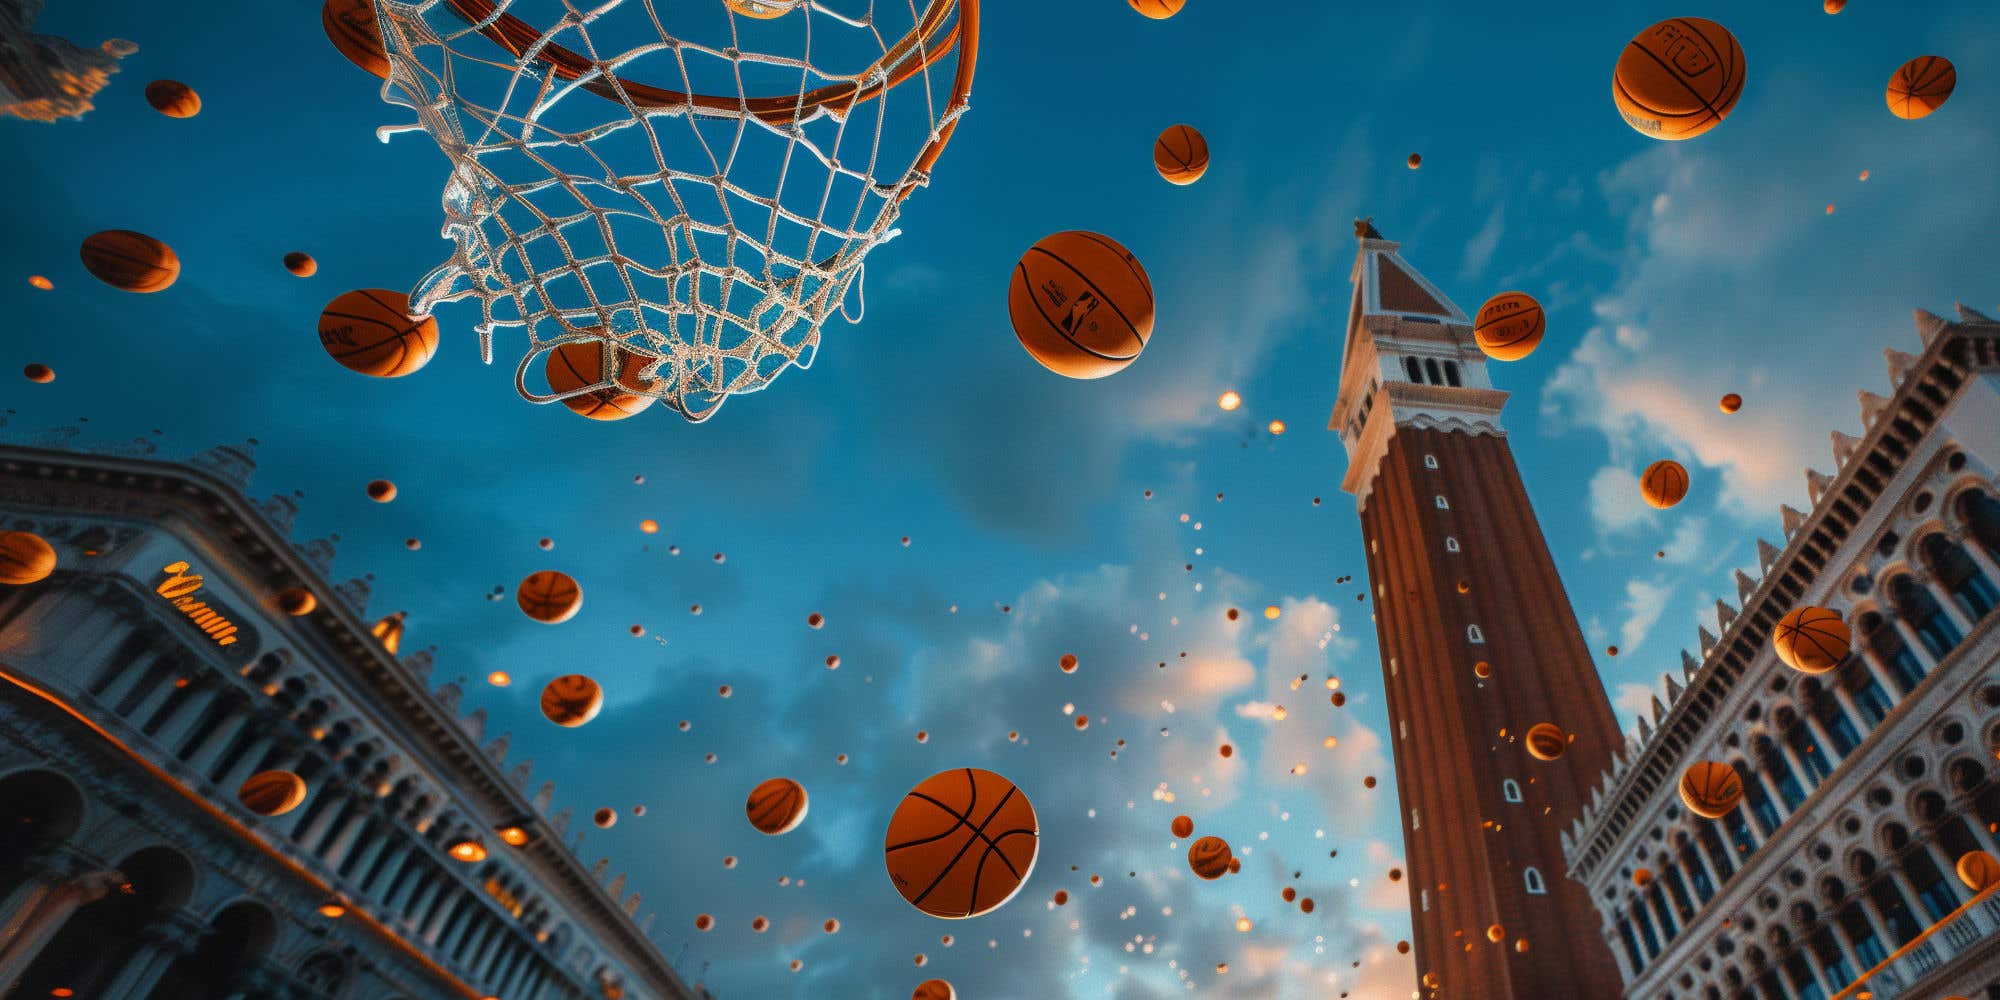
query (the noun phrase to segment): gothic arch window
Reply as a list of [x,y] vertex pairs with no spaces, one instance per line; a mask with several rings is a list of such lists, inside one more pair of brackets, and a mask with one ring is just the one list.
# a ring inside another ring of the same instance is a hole
[[1441,386],[1444,382],[1437,360],[1433,359],[1425,359],[1425,369],[1429,383]]
[[1419,362],[1414,357],[1404,357],[1404,364],[1406,373],[1410,381],[1418,383],[1423,382],[1423,376],[1419,366]]
[[1523,799],[1519,784],[1512,778],[1502,780],[1503,800],[1509,803],[1521,803]]
[[2000,592],[1964,548],[1941,533],[1934,533],[1925,537],[1920,545],[1920,556],[1934,579],[1975,623],[2000,604]]
[[1466,630],[1468,642],[1476,644],[1482,644],[1485,642],[1482,630],[1477,624],[1467,625],[1467,630]]
[[1461,551],[1460,546],[1455,537],[1451,536],[1447,536],[1445,540],[1445,549],[1449,552],[1457,552]]
[[[1901,634],[1880,612],[1870,611],[1860,616],[1858,622],[1864,642],[1889,669],[1895,681],[1902,686],[1904,694],[1913,689],[1925,677],[1922,665]],[[1869,717],[1871,726],[1880,723],[1891,706],[1890,700],[1863,665],[1856,662],[1851,669],[1858,669],[1858,680],[1849,686],[1850,693],[1857,695],[1857,703]],[[1897,578],[1897,583],[1909,579],[1905,576]]]
[[1985,550],[1989,557],[2000,558],[2000,501],[1981,490],[1968,490],[1959,496],[1955,505],[1965,531]]
[[1428,453],[1424,455],[1423,462],[1425,468],[1431,470],[1437,470],[1439,465],[1435,455]]
[[1918,635],[1919,639],[1935,658],[1942,659],[1964,638],[1929,590],[1907,574],[1902,574],[1890,583],[1886,590],[1897,615]]
[[1524,869],[1524,880],[1527,893],[1537,895],[1547,894],[1547,888],[1542,876],[1536,868],[1530,867]]
[[1456,361],[1446,361],[1443,366],[1447,384],[1452,387],[1458,387],[1462,385],[1459,367]]
[[1441,494],[1435,496],[1435,505],[1437,509],[1446,510],[1450,509],[1447,499]]

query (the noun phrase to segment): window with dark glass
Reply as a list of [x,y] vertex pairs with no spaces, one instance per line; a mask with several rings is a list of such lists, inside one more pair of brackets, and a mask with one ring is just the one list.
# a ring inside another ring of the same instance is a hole
[[1921,550],[1923,560],[1937,582],[1968,617],[1976,623],[2000,603],[2000,592],[1963,547],[1941,534],[1934,533],[1925,537]]
[[1803,720],[1798,720],[1784,734],[1787,745],[1792,749],[1807,771],[1815,787],[1831,775],[1832,766],[1826,754],[1818,749],[1814,742],[1811,732]]
[[[1924,671],[1921,663],[1905,642],[1901,633],[1879,613],[1871,612],[1862,616],[1860,624],[1864,639],[1869,647],[1886,666],[1905,693],[1915,688],[1923,679]],[[1897,587],[1912,585],[1909,576],[1900,576],[1891,585],[1890,593],[1894,595]]]
[[1873,926],[1863,909],[1862,904],[1857,901],[1849,903],[1840,913],[1838,922],[1851,944],[1860,963],[1865,967],[1872,968],[1886,959],[1888,954],[1887,948],[1874,932]]
[[1635,977],[1645,967],[1645,959],[1642,955],[1633,931],[1630,920],[1619,920],[1618,925],[1618,930],[1628,958],[1633,973]]
[[1897,947],[1907,944],[1922,931],[1923,923],[1917,919],[1909,903],[1890,877],[1877,878],[1867,891],[1887,925]]
[[1942,659],[1961,641],[1963,637],[1929,590],[1909,575],[1898,576],[1888,589],[1892,603],[1898,615],[1917,635],[1919,639],[1935,658]]

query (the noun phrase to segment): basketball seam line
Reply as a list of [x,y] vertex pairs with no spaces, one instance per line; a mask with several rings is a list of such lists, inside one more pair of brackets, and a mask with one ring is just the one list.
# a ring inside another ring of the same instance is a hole
[[[1129,362],[1137,358],[1136,354],[1122,357],[1103,354],[1079,342],[1062,329],[1061,325],[1054,320],[1042,306],[1028,278],[1024,262],[1016,265],[1024,287],[1028,289],[1028,298],[1048,327],[1064,340],[1079,350],[1091,356],[1102,360],[1111,361]],[[1143,339],[1141,343],[1143,349]]]
[[[940,885],[976,839],[980,839],[980,828],[973,828],[972,834],[926,888],[923,892],[910,901],[914,904],[919,904]],[[945,809],[947,813],[956,817],[960,825],[971,826],[970,817],[960,814],[934,799],[913,790],[911,796],[925,799]],[[967,804],[968,814],[977,804],[977,780],[968,767],[965,772],[970,788],[970,797]],[[952,833],[958,828],[955,824]]]
[[[1136,326],[1124,313],[1117,303],[1100,288],[1093,280],[1074,265],[1050,252],[1039,247],[1031,247],[1029,252],[1038,252],[1062,265],[1082,280],[1099,299],[1112,309],[1125,324],[1139,344],[1142,351],[1145,344],[1145,337],[1139,333]],[[1152,297],[1149,283],[1147,289],[1149,297]],[[1134,352],[1131,358],[1136,358],[1138,352]]]
[[[1634,45],[1635,48],[1657,64],[1672,79],[1697,100],[1710,116],[1720,120],[1722,116],[1716,110],[1712,104],[1683,79],[1675,69],[1659,57],[1643,46]],[[1658,110],[1648,107],[1649,112]],[[1694,128],[1703,123],[1696,123]],[[1702,36],[1705,41],[1707,36]],[[1674,19],[1678,22],[1682,19]],[[1727,81],[1723,81],[1726,87]]]
[[[1095,242],[1111,251],[1125,262],[1129,270],[1139,279],[1146,290],[1149,297],[1153,296],[1154,290],[1149,278],[1130,251],[1117,244],[1108,238],[1088,231],[1078,230],[1072,231],[1077,235]],[[1140,338],[1143,344],[1144,338]]]

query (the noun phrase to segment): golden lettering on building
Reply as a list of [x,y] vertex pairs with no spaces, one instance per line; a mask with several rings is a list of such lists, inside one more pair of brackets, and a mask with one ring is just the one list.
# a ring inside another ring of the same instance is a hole
[[234,645],[239,627],[205,602],[194,599],[193,595],[201,589],[205,582],[201,574],[189,574],[190,564],[185,561],[177,561],[166,566],[161,571],[168,575],[156,587],[156,593],[187,617],[190,622],[221,646]]
[[491,897],[513,916],[519,918],[525,910],[525,904],[495,878],[489,877],[485,882],[483,887],[487,894]]

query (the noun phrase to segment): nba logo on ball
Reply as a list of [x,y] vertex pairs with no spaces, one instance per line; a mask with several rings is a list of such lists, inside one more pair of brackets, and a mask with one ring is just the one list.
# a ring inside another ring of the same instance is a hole
[[1080,294],[1069,310],[1062,324],[1064,332],[1073,336],[1083,332],[1096,330],[1096,324],[1090,321],[1091,314],[1097,309],[1100,300],[1094,295],[1087,291]]

